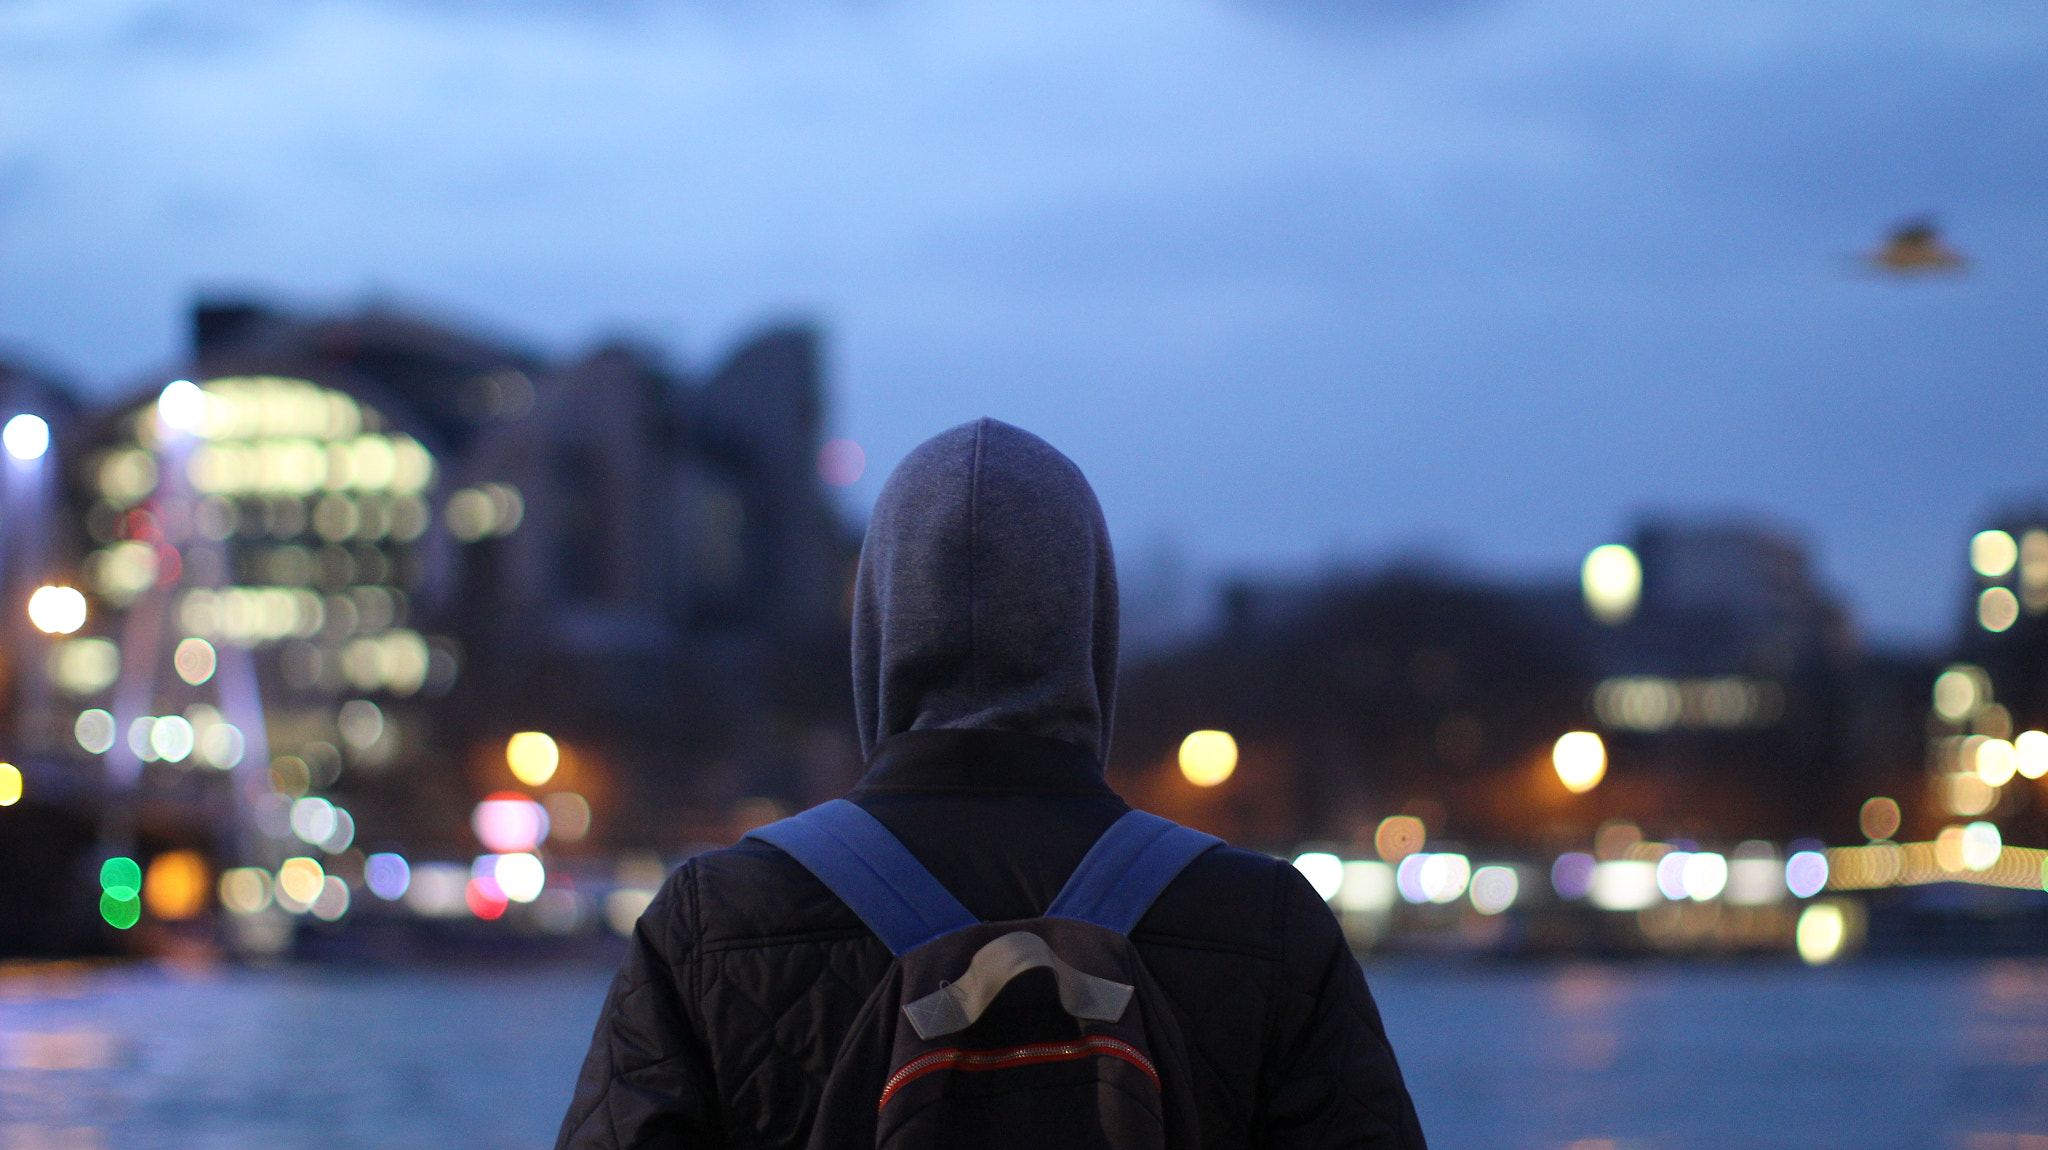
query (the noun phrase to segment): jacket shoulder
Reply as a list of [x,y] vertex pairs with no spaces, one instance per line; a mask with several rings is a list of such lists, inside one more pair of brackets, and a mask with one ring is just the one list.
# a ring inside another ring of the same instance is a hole
[[1294,884],[1307,885],[1288,862],[1264,854],[1225,845],[1198,856],[1164,891],[1133,932],[1134,941],[1238,952],[1256,958],[1277,958],[1286,932],[1303,924],[1289,922],[1301,912],[1290,896]]
[[869,933],[859,919],[819,880],[793,858],[773,846],[756,840],[743,840],[737,845],[697,855],[677,871],[670,882],[688,887],[689,898],[668,900],[671,907],[691,906],[694,918],[691,926],[697,948],[708,951],[768,942],[787,942],[838,937],[863,937]]

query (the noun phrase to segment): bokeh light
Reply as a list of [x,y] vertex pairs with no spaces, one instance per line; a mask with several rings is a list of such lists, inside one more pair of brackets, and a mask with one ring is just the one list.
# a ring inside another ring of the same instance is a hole
[[1214,787],[1228,780],[1234,772],[1238,761],[1238,746],[1233,736],[1222,730],[1197,730],[1187,735],[1181,743],[1178,754],[1179,770],[1188,781],[1199,787]]
[[524,500],[517,488],[505,483],[487,483],[476,487],[460,489],[451,495],[444,509],[444,518],[452,535],[462,542],[471,543],[487,538],[508,535],[517,529],[524,517]]
[[110,891],[102,894],[99,904],[99,910],[103,919],[108,925],[124,930],[131,928],[139,922],[141,914],[141,901],[139,896],[120,897]]
[[326,876],[320,864],[310,857],[299,856],[287,859],[280,865],[275,887],[275,895],[279,904],[292,913],[305,913],[322,892]]
[[1937,835],[1934,843],[1936,864],[1941,870],[1951,873],[1961,872],[1964,868],[1963,840],[1964,827],[1952,825],[1943,828]]
[[1343,863],[1343,877],[1336,900],[1340,909],[1351,912],[1384,912],[1391,908],[1397,894],[1394,868],[1383,862],[1367,860],[1356,860]]
[[238,867],[224,871],[219,880],[217,893],[221,904],[232,913],[244,915],[257,914],[269,907],[272,899],[272,880],[269,872],[257,867]]
[[148,742],[154,758],[169,763],[183,762],[192,753],[195,743],[193,728],[188,720],[180,715],[156,717],[149,727]]
[[1825,855],[1817,851],[1808,850],[1794,853],[1786,862],[1785,881],[1787,889],[1793,896],[1803,899],[1812,897],[1826,886],[1829,876],[1829,865]]
[[18,414],[10,419],[0,433],[0,440],[9,454],[17,460],[28,461],[39,459],[47,452],[50,440],[49,426],[45,420],[33,414]]
[[655,892],[637,888],[627,888],[613,891],[604,899],[604,915],[608,926],[616,933],[622,936],[630,936],[638,920],[652,901]]
[[1293,864],[1319,896],[1327,902],[1337,895],[1344,877],[1342,860],[1334,854],[1324,851],[1309,851],[1297,855]]
[[365,864],[365,883],[375,896],[388,901],[394,901],[404,897],[411,886],[411,870],[406,860],[400,854],[389,852],[378,852],[370,855]]
[[310,845],[323,845],[337,830],[336,809],[327,799],[315,797],[297,799],[292,805],[289,820],[292,831],[300,840]]
[[538,787],[553,777],[557,770],[560,759],[559,749],[554,739],[545,733],[534,731],[522,731],[511,736],[506,745],[506,761],[513,775],[524,785]]
[[547,808],[516,792],[497,792],[480,801],[473,810],[471,824],[474,834],[485,847],[496,854],[530,851],[547,839],[550,828]]
[[217,666],[217,655],[212,645],[203,638],[187,637],[178,643],[173,656],[173,665],[178,675],[188,684],[196,686],[203,684],[213,676]]
[[2003,786],[2015,776],[2017,765],[2017,754],[2014,744],[2003,739],[1985,738],[1976,744],[1974,754],[1974,771],[1990,787]]
[[1628,547],[1616,543],[1593,548],[1584,561],[1581,573],[1584,600],[1589,613],[1599,622],[1614,625],[1627,621],[1637,610],[1642,590],[1642,570],[1636,554]]
[[2002,840],[1998,828],[1990,822],[1978,821],[1969,824],[1964,828],[1961,837],[1961,858],[1964,867],[1970,871],[1982,872],[1996,865],[2002,853]]
[[1600,783],[1606,771],[1607,759],[1604,744],[1597,733],[1586,731],[1573,731],[1561,736],[1553,746],[1552,761],[1556,774],[1567,790],[1575,794],[1585,793]]
[[31,622],[39,630],[47,634],[70,634],[81,628],[87,620],[87,605],[84,595],[76,589],[68,586],[48,585],[39,588],[31,594],[28,604],[28,611]]
[[1944,776],[1946,805],[1950,813],[1958,816],[1969,817],[1985,813],[1996,804],[1999,792],[1974,771],[1959,771]]
[[68,693],[81,696],[95,694],[112,685],[118,677],[120,665],[119,647],[110,640],[99,638],[73,638],[58,642],[52,648],[49,661],[51,676],[59,687]]
[[102,866],[99,878],[103,891],[121,899],[131,899],[139,896],[142,884],[142,870],[134,859],[122,856],[116,856],[106,860]]
[[496,887],[495,882],[481,878],[471,878],[464,889],[464,896],[467,907],[475,917],[488,921],[497,919],[505,913],[509,902]]
[[1682,879],[1685,893],[1692,901],[1703,902],[1719,897],[1725,888],[1729,872],[1727,860],[1723,855],[1711,852],[1694,852],[1687,857],[1683,866]]
[[1835,961],[1842,952],[1848,935],[1846,915],[1840,903],[1832,901],[1811,903],[1801,914],[1796,927],[1796,946],[1801,959],[1809,965],[1822,965]]
[[1396,815],[1383,819],[1376,828],[1374,839],[1375,848],[1381,859],[1390,864],[1398,864],[1407,857],[1420,851],[1426,843],[1427,827],[1419,817],[1405,815]]
[[195,917],[205,909],[211,882],[210,869],[204,857],[196,851],[180,849],[161,853],[151,860],[143,885],[143,901],[151,916],[164,921],[181,921]]
[[1877,796],[1866,800],[1859,813],[1859,825],[1863,833],[1873,841],[1890,839],[1896,834],[1901,824],[1901,811],[1897,802],[1889,797]]
[[2048,733],[2040,730],[2028,730],[2019,733],[2014,739],[2015,759],[2015,769],[2021,775],[2030,779],[2038,779],[2048,773]]
[[1660,899],[1655,864],[1645,859],[1615,859],[1599,862],[1594,868],[1589,897],[1594,904],[1604,910],[1627,911],[1641,910],[1656,903]]
[[218,722],[209,725],[200,737],[200,754],[214,767],[221,770],[231,769],[240,763],[246,747],[245,739],[240,729],[231,723]]
[[81,712],[74,723],[74,736],[82,749],[94,754],[104,753],[112,747],[116,738],[116,724],[110,712],[95,708]]
[[1730,905],[1749,907],[1770,905],[1782,902],[1786,893],[1784,864],[1779,861],[1773,845],[1760,839],[1740,843],[1728,859],[1727,878],[1723,896]]
[[1469,897],[1475,910],[1482,915],[1497,915],[1511,908],[1518,897],[1520,881],[1515,868],[1501,865],[1481,866],[1472,874]]
[[1981,668],[1966,664],[1955,664],[1946,669],[1936,678],[1933,688],[1933,704],[1936,711],[1942,718],[1952,723],[1963,723],[1980,708],[1991,701],[1989,678]]
[[1561,899],[1574,900],[1585,898],[1589,895],[1597,863],[1593,855],[1582,852],[1565,852],[1555,860],[1551,869],[1552,887]]
[[1395,868],[1396,888],[1402,900],[1414,905],[1429,902],[1429,892],[1422,884],[1422,871],[1430,856],[1419,852],[1404,857]]
[[526,851],[497,855],[491,876],[501,894],[509,901],[527,903],[537,898],[545,887],[546,873],[542,861],[535,855]]
[[344,742],[359,751],[374,748],[385,736],[386,724],[382,710],[376,704],[364,699],[353,699],[343,704],[337,713],[336,726]]
[[347,810],[337,806],[333,808],[335,821],[334,829],[317,844],[330,854],[338,854],[348,850],[353,843],[356,832],[354,819]]
[[2020,607],[2018,599],[2010,589],[2001,586],[1988,588],[1980,593],[1977,606],[1977,620],[1985,630],[1996,633],[2007,631],[2019,619]]
[[117,929],[129,929],[139,921],[141,912],[141,892],[143,877],[141,869],[134,859],[122,856],[116,856],[106,860],[102,866],[99,877],[102,890],[99,907],[103,920]]
[[350,908],[350,891],[347,883],[338,876],[326,875],[322,880],[319,890],[308,906],[309,912],[318,919],[329,922],[338,921]]
[[1969,547],[1970,564],[1978,574],[1987,578],[2000,578],[2011,572],[2019,557],[2019,546],[2010,534],[2001,530],[1985,530],[1974,536]]
[[24,788],[22,772],[11,763],[0,763],[0,806],[13,806],[23,797]]
[[1416,875],[1416,884],[1426,899],[1433,903],[1443,904],[1453,902],[1464,896],[1471,877],[1470,861],[1465,855],[1456,853],[1432,853],[1418,856],[1423,860]]
[[479,889],[492,898],[504,900],[504,893],[497,883],[496,872],[498,861],[503,856],[496,854],[485,854],[474,859],[470,868],[471,882],[479,885]]
[[166,386],[159,395],[157,402],[158,415],[166,427],[181,431],[188,431],[198,428],[205,419],[207,412],[208,396],[190,380],[175,380]]
[[1690,851],[1673,850],[1666,853],[1656,861],[1656,878],[1659,891],[1669,901],[1680,901],[1687,897],[1684,881],[1685,862],[1690,858]]

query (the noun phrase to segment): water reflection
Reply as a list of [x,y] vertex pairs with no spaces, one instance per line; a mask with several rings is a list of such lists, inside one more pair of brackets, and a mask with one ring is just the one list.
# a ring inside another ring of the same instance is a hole
[[[2048,962],[1863,963],[1810,971],[1790,962],[1457,967],[1412,962],[1367,968],[1433,1144],[1479,1150],[1703,1150],[1731,1146],[1841,1147],[1904,1146],[1988,1150],[2048,1150],[2048,1013]],[[549,1145],[611,969],[588,964],[521,970],[192,969],[53,965],[0,970],[0,1148],[182,1150],[509,1147]]]
[[1996,1150],[2036,1150],[2035,1132],[2048,1130],[2048,963],[1871,963],[1808,971],[1789,964],[1583,965],[1430,971],[1416,965],[1367,968],[1432,1144],[1476,1148],[1563,1147],[1662,1150],[1735,1146],[1840,1147],[1906,1146]]

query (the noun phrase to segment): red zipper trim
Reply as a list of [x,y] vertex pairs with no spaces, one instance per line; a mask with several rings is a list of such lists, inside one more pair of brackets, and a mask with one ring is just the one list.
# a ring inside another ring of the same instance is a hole
[[974,1051],[949,1048],[929,1052],[907,1062],[888,1079],[878,1101],[878,1110],[886,1105],[895,1093],[910,1082],[940,1069],[983,1071],[1049,1062],[1074,1060],[1103,1054],[1120,1059],[1142,1070],[1158,1089],[1159,1079],[1156,1069],[1144,1054],[1126,1042],[1106,1036],[1091,1036],[1074,1042],[1029,1045],[1000,1050]]

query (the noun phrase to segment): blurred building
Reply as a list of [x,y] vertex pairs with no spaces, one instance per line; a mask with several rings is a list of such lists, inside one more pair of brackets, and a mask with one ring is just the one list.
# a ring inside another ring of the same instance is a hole
[[1601,678],[1593,687],[1589,717],[1608,744],[1612,769],[1602,797],[1664,823],[1663,833],[1708,837],[1745,828],[1755,835],[1816,834],[1854,813],[1839,793],[1858,768],[1854,718],[1862,656],[1843,610],[1815,578],[1804,546],[1784,531],[1754,523],[1662,520],[1642,524],[1628,547],[1641,569],[1638,601],[1626,611],[1602,602],[1597,564],[1589,561],[1581,586],[1592,626],[1583,634]]
[[[21,636],[43,673],[16,677],[13,744],[46,764],[31,794],[68,793],[98,821],[104,848],[146,855],[190,847],[219,867],[313,853],[346,882],[359,884],[366,850],[463,860],[478,850],[470,813],[482,797],[512,788],[551,805],[557,850],[676,849],[693,838],[724,833],[735,806],[807,800],[857,771],[847,699],[843,612],[856,542],[837,516],[816,470],[822,400],[816,336],[799,326],[768,330],[700,377],[641,347],[608,346],[569,364],[427,319],[377,308],[342,316],[298,316],[237,300],[196,308],[192,361],[115,404],[61,419],[42,496],[48,530],[28,532],[12,507],[9,546],[41,549],[7,567],[85,590],[88,622],[71,634]],[[549,769],[515,777],[505,754],[511,734],[545,732],[555,749]]]
[[1932,837],[1944,825],[1982,819],[1997,824],[2006,843],[2048,847],[2048,831],[2036,814],[2042,797],[2035,781],[2048,772],[2048,643],[2048,506],[2012,506],[1991,517],[1968,542],[1957,640],[1952,658],[1918,700],[1925,716],[1926,750],[1923,785],[1900,792],[1908,823]]
[[12,772],[0,794],[10,799],[0,834],[0,930],[0,954],[60,950],[90,922],[90,910],[73,904],[74,871],[97,837],[92,788],[78,775],[58,734],[47,638],[31,624],[26,606],[37,587],[60,579],[72,555],[64,544],[62,515],[58,508],[57,445],[70,431],[80,411],[71,387],[55,373],[13,357],[0,357],[0,421],[6,422],[0,476],[0,620],[0,756]]
[[[1132,669],[1120,707],[1116,767],[1122,780],[1169,812],[1279,848],[1305,837],[1369,846],[1378,820],[1404,813],[1455,839],[1534,846],[1586,841],[1608,819],[1636,819],[1654,834],[1698,839],[1803,834],[1853,825],[1860,787],[1883,737],[1869,730],[1865,661],[1837,603],[1814,579],[1803,548],[1782,533],[1756,524],[1656,520],[1643,523],[1629,545],[1600,549],[1579,584],[1495,585],[1443,569],[1413,566],[1289,585],[1240,584],[1228,590],[1217,631]],[[1230,730],[1240,749],[1239,770],[1223,785],[1197,787],[1176,770],[1176,746],[1191,729]],[[1604,779],[1581,795],[1563,787],[1550,757],[1558,737],[1574,729],[1598,733],[1607,752]]]
[[492,758],[508,734],[530,727],[556,734],[566,749],[562,782],[585,784],[624,840],[673,846],[686,834],[681,812],[721,812],[748,795],[794,803],[832,792],[857,772],[845,644],[846,610],[857,541],[827,499],[818,471],[821,388],[815,337],[790,327],[751,340],[703,380],[686,377],[644,347],[608,346],[552,374],[496,377],[491,420],[451,472],[447,525],[459,562],[442,615],[465,652],[468,671],[450,695],[463,743],[479,747],[478,783],[503,767]]
[[[1376,573],[1333,576],[1304,585],[1237,584],[1225,590],[1220,622],[1210,634],[1134,665],[1122,685],[1111,768],[1119,784],[1138,804],[1275,849],[1310,837],[1369,844],[1377,820],[1398,813],[1419,814],[1440,830],[1453,821],[1467,836],[1504,830],[1490,812],[1489,791],[1541,755],[1575,716],[1589,676],[1576,651],[1549,632],[1516,593],[1436,569],[1407,567]],[[1176,750],[1189,730],[1227,730],[1240,748],[1236,770],[1219,786],[1197,787],[1176,768]]]
[[[1957,658],[1985,670],[1993,692],[1983,705],[1997,705],[2016,729],[2038,729],[2048,724],[2048,505],[2011,507],[1992,517],[1972,538],[1967,551],[1966,592],[1959,607]],[[1996,724],[1999,720],[1995,711],[1984,720]]]

